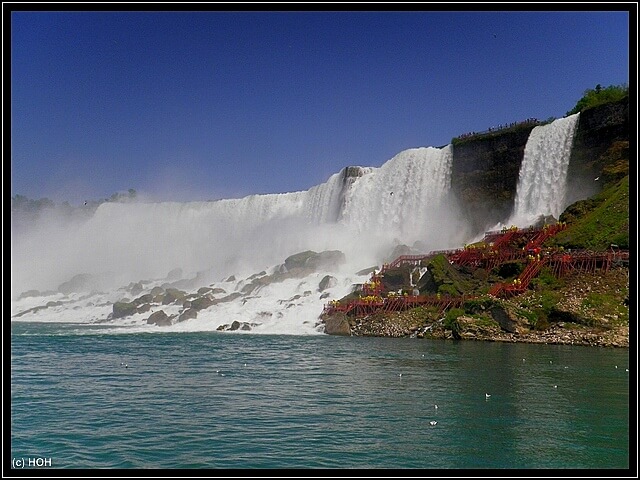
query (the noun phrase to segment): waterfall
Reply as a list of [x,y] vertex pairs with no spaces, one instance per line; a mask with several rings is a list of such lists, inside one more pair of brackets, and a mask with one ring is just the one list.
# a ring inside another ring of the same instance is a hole
[[[379,167],[348,167],[333,175],[325,182],[306,191],[251,196],[208,202],[102,203],[88,221],[69,225],[50,221],[41,224],[14,244],[13,261],[13,281],[18,289],[54,289],[77,274],[115,274],[120,285],[150,278],[161,278],[174,268],[193,273],[209,270],[212,280],[231,275],[252,274],[282,262],[287,256],[306,250],[340,250],[360,268],[380,262],[394,243],[429,242],[445,236],[438,210],[449,190],[452,155],[451,145],[441,149],[429,147],[406,150]],[[430,248],[439,248],[439,244],[433,243]]]
[[407,243],[421,239],[439,227],[440,214],[451,185],[452,147],[449,145],[441,149],[430,147],[405,150],[394,157],[378,169],[373,170],[354,184],[348,195],[343,215],[343,221],[358,232],[366,232],[371,235],[392,235]]
[[513,213],[506,224],[522,227],[530,225],[536,221],[541,215],[551,215],[557,219],[566,207],[566,195],[567,173],[575,131],[579,117],[579,112],[570,116],[556,120],[549,124],[535,127],[531,132],[525,147],[523,160],[520,170]]

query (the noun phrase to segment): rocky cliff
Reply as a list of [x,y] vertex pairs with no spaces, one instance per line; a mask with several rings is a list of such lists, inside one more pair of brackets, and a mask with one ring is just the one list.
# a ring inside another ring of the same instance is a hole
[[[509,217],[515,198],[520,168],[529,134],[536,124],[524,123],[508,129],[476,135],[453,142],[453,158],[451,182],[452,190],[467,216],[469,222],[477,232],[482,232]],[[617,142],[629,139],[629,101],[627,97],[620,101],[597,106],[581,112],[575,136],[568,173],[567,198],[568,203],[587,198],[598,192],[601,186],[596,179],[602,174],[607,151]]]

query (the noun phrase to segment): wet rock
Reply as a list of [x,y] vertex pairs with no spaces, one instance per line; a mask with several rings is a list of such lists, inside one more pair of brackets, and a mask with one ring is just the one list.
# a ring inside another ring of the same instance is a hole
[[181,322],[189,319],[193,319],[197,318],[197,310],[193,308],[191,308],[184,310],[179,316],[176,322]]
[[139,305],[146,303],[150,303],[153,302],[154,295],[150,293],[141,296],[135,299],[134,299],[132,303]]
[[216,303],[215,300],[214,300],[207,296],[203,296],[192,300],[191,303],[191,308],[197,311],[202,310],[208,308]]
[[147,303],[140,305],[137,309],[137,313],[145,313],[151,309],[151,305],[148,303]]
[[120,318],[132,315],[137,312],[137,306],[135,303],[129,302],[120,301],[113,304],[113,309],[112,318]]
[[325,333],[331,335],[338,335],[347,336],[351,335],[351,328],[349,324],[349,320],[347,316],[342,314],[335,314],[337,315],[328,316],[324,320]]
[[165,305],[171,304],[177,301],[183,300],[186,295],[186,292],[173,288],[167,288],[165,292],[164,296],[162,300],[162,304]]
[[338,282],[336,278],[332,276],[328,275],[327,275],[320,281],[319,285],[318,290],[320,293],[329,288],[333,288],[333,287],[337,286]]
[[147,320],[147,324],[154,324],[160,326],[171,326],[171,318],[162,310],[153,313]]
[[490,308],[490,313],[493,319],[497,322],[501,329],[510,333],[516,333],[518,323],[516,319],[511,315],[509,311],[505,309],[502,305],[495,305]]

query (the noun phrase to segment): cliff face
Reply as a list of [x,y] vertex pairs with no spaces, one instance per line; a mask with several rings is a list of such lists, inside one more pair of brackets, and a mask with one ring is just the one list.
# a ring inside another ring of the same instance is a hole
[[[498,222],[507,220],[512,210],[515,198],[520,168],[529,134],[535,125],[529,124],[498,132],[481,135],[455,142],[453,146],[453,159],[451,183],[452,190],[474,230],[480,234]],[[620,101],[591,108],[581,113],[576,131],[568,172],[567,199],[568,203],[587,198],[598,192],[602,188],[597,179],[603,171],[605,154],[614,142],[629,139],[629,101],[627,97]]]
[[482,232],[509,216],[514,203],[519,173],[526,143],[534,124],[516,129],[482,136],[455,143],[453,149],[451,188],[467,217],[466,219],[476,232]]
[[630,136],[629,115],[629,98],[626,97],[618,102],[606,104],[583,111],[580,115],[578,126],[574,140],[568,173],[567,196],[568,203],[572,203],[592,196],[601,190],[603,183],[600,179],[605,163],[605,155],[615,142],[628,141]]

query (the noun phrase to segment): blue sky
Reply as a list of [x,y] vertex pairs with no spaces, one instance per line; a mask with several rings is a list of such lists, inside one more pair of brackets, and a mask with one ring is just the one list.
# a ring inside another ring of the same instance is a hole
[[13,11],[11,19],[11,193],[77,204],[131,188],[156,200],[205,200],[306,190],[348,165],[379,166],[406,148],[447,145],[457,135],[532,117],[543,119],[565,116],[588,88],[629,83],[629,12],[516,12],[445,12],[437,11],[387,12],[42,12]]

